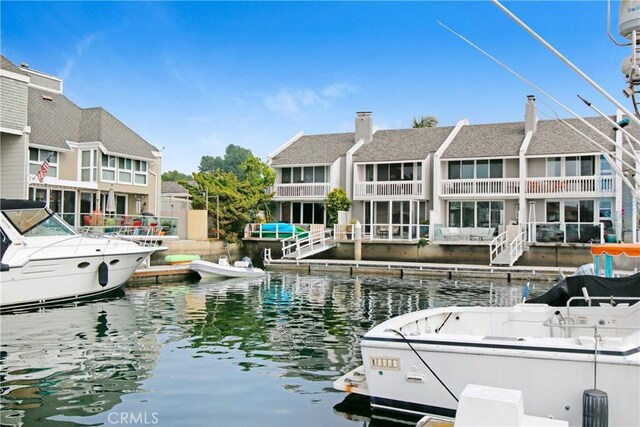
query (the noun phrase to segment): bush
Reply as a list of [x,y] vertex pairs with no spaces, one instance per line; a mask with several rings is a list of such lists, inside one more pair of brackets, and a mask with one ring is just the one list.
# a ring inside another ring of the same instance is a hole
[[348,211],[352,203],[350,199],[346,196],[346,192],[340,188],[336,188],[329,192],[326,199],[325,203],[329,225],[332,226],[337,223],[338,219],[338,211]]

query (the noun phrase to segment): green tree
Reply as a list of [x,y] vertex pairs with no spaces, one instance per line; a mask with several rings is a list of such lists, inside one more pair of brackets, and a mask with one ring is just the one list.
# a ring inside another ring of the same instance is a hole
[[[209,195],[209,215],[214,219],[219,213],[220,237],[229,242],[235,242],[241,236],[247,223],[255,222],[257,212],[266,208],[271,199],[273,194],[266,191],[273,186],[275,179],[275,172],[258,158],[251,155],[240,165],[239,172],[240,177],[232,172],[222,170],[218,168],[211,172],[200,172],[192,174],[195,184],[179,181],[189,192],[192,197],[192,206],[196,209],[203,209],[207,207],[206,195]],[[219,212],[217,212],[218,206],[216,195],[219,202]]]
[[187,180],[191,179],[191,176],[180,172],[176,170],[166,172],[162,173],[161,177],[162,181],[172,181]]
[[343,189],[339,188],[335,188],[328,193],[325,202],[326,210],[329,224],[327,225],[332,226],[337,223],[338,219],[338,211],[347,211],[350,207],[352,203],[350,199],[347,197],[346,193]]
[[412,123],[412,128],[424,128],[437,127],[438,125],[438,119],[434,116],[429,115],[425,115],[418,119],[414,116]]
[[230,172],[235,174],[240,178],[241,170],[240,166],[252,155],[251,151],[242,147],[231,144],[226,147],[224,157],[202,156],[199,168],[199,172],[212,172],[219,169],[225,172]]

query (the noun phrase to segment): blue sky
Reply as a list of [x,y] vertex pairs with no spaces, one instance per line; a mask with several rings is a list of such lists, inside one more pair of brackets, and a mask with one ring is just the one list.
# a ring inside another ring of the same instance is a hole
[[[576,99],[581,94],[607,113],[615,113],[614,107],[489,1],[459,2],[17,2],[1,2],[1,53],[16,64],[27,62],[31,68],[64,78],[64,94],[82,108],[102,106],[156,147],[164,147],[163,170],[196,171],[202,155],[223,155],[226,145],[235,144],[248,148],[262,159],[301,130],[307,134],[352,132],[356,111],[371,111],[375,128],[409,128],[414,116],[434,115],[442,125],[452,125],[466,117],[472,124],[523,121],[526,95],[536,94],[542,120],[552,117],[554,109],[562,118],[570,115],[437,24],[438,20],[460,33],[582,115],[595,116]],[[625,83],[619,65],[631,48],[615,47],[606,34],[606,1],[519,1],[502,3],[628,108],[632,105],[620,95]],[[618,2],[613,2],[613,30],[617,28]]]

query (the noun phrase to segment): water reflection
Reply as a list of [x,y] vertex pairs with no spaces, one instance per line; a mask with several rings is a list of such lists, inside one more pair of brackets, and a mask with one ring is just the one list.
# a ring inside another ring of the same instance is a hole
[[522,284],[436,280],[404,280],[371,277],[309,276],[270,273],[264,278],[231,280],[212,283],[181,283],[127,288],[125,298],[2,316],[0,365],[2,425],[29,425],[59,422],[85,424],[111,424],[124,414],[143,416],[162,425],[341,425],[390,423],[371,414],[366,399],[349,397],[332,389],[333,379],[361,363],[359,346],[362,335],[377,323],[406,312],[445,305],[511,305],[521,297]]

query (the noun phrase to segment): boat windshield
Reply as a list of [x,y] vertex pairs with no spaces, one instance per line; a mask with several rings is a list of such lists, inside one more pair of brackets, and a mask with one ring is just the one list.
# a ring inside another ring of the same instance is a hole
[[24,209],[18,210],[4,211],[3,213],[20,234],[31,237],[36,236],[68,236],[78,234],[60,218],[50,211],[46,209]]

